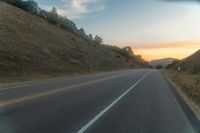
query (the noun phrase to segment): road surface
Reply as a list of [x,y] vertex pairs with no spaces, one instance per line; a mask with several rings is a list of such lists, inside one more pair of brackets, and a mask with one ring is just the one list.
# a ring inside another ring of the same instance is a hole
[[137,70],[128,70],[100,73],[81,76],[77,76],[41,81],[4,85],[0,86],[0,133],[195,133],[193,124],[188,118],[184,111],[184,108],[181,107],[176,97],[171,90],[171,87],[160,72],[156,70],[146,69],[139,69]]

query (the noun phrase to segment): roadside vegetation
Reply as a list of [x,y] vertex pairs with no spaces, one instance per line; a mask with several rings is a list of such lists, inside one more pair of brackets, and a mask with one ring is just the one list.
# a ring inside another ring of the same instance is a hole
[[69,31],[76,35],[77,36],[85,40],[86,41],[97,44],[99,44],[99,45],[103,43],[103,39],[99,36],[97,35],[93,37],[93,35],[91,34],[87,35],[84,30],[83,28],[78,29],[75,23],[69,19],[65,16],[62,16],[57,13],[57,9],[54,7],[49,11],[44,10],[39,7],[37,3],[33,0],[29,0],[25,1],[21,0],[0,0],[17,7],[32,14],[42,18],[51,23],[67,31]]
[[[199,50],[190,56],[182,60],[175,60],[172,64],[167,66],[165,71],[168,76],[177,84],[188,97],[190,99],[200,108],[200,60],[199,62],[200,56],[200,50]],[[199,111],[200,113],[200,110],[198,110]]]
[[187,94],[187,96],[191,99],[200,107],[200,75],[198,74],[192,74],[184,72],[179,72],[172,70],[167,70],[167,73],[170,78],[179,86],[180,86],[180,87],[185,94]]
[[171,68],[173,66],[174,66],[180,62],[180,60],[176,59],[172,61],[172,63],[166,66],[166,69]]
[[[130,47],[119,48],[119,47],[102,44],[103,40],[97,36],[92,39],[92,35],[80,34],[83,33],[83,29],[77,29],[71,20],[66,19],[64,21],[58,21],[59,23],[54,23],[40,16],[42,11],[50,15],[57,13],[55,9],[49,12],[44,11],[36,6],[37,4],[33,1],[27,1],[30,5],[36,5],[31,7],[26,9],[18,8],[19,5],[5,3],[0,0],[0,76],[0,82],[7,82],[19,80],[27,80],[52,77],[66,75],[104,71],[124,69],[149,67],[147,62],[143,60],[141,56],[135,55]],[[60,22],[66,22],[70,22],[64,26],[69,27],[64,29]],[[25,2],[27,5],[26,1],[18,0],[20,4]],[[60,19],[63,17],[56,15]],[[13,0],[5,0],[10,2]],[[16,3],[16,0],[12,1]],[[50,16],[46,18],[50,19]],[[35,6],[37,10],[36,13]]]
[[180,72],[187,72],[193,74],[200,74],[200,50],[197,51],[193,54],[184,59],[181,60],[176,62],[170,67],[167,68],[171,69],[176,70],[179,68],[180,68]]

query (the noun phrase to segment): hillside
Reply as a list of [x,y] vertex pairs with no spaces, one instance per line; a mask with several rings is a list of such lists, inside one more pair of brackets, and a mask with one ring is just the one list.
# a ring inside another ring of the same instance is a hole
[[178,60],[174,58],[163,58],[165,59],[153,60],[148,63],[154,68],[156,68],[157,65],[161,65],[161,66],[165,67],[170,64],[172,64],[174,60]]
[[126,49],[128,48],[122,49],[116,47],[105,45],[97,45],[83,40],[70,32],[68,32],[48,22],[43,19],[36,16],[30,14],[16,7],[12,6],[0,1],[0,72],[1,78],[8,77],[14,77],[36,75],[46,75],[63,74],[76,73],[97,71],[112,70],[122,69],[129,68],[148,67],[148,63],[143,60],[140,56],[136,56],[130,51]]
[[180,61],[180,62],[171,68],[176,69],[177,69],[180,65],[181,71],[190,72],[196,74],[196,73],[200,73],[200,50],[199,50],[190,56]]

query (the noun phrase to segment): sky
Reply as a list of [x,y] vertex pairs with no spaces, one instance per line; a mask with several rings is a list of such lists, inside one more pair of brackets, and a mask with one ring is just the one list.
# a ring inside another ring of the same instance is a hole
[[76,23],[79,28],[83,27],[87,33],[91,33],[94,35],[100,35],[104,40],[104,44],[116,45],[122,47],[127,46],[131,46],[134,52],[143,56],[146,60],[150,60],[162,58],[172,57],[181,59],[187,56],[200,49],[200,1],[196,0],[35,0],[43,9],[50,10],[51,7],[57,7],[58,13],[71,19]]

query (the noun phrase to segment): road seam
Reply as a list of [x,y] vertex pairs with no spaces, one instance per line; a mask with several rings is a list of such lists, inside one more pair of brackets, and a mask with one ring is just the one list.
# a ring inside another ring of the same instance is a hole
[[150,72],[145,75],[133,85],[121,95],[115,100],[105,108],[98,114],[85,125],[79,130],[78,129],[77,133],[83,133],[90,127],[101,117],[110,109],[117,103],[127,94],[135,87],[148,76],[151,72]]

